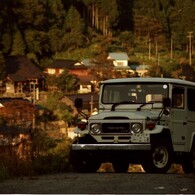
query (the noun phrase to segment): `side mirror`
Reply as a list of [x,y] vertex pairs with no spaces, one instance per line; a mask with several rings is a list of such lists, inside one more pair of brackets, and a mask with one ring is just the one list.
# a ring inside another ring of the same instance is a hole
[[169,98],[163,98],[163,107],[166,108],[170,107],[171,105],[171,99]]
[[83,104],[83,100],[80,98],[76,98],[74,104],[75,102],[75,106],[77,109],[82,108]]

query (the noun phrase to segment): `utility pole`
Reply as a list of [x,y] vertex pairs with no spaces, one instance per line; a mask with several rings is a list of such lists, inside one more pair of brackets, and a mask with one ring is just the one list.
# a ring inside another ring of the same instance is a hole
[[157,37],[155,41],[156,43],[156,58],[158,54],[158,44]]
[[173,59],[173,40],[171,36],[171,54],[170,52],[171,62]]
[[190,34],[187,36],[189,39],[189,64],[191,67],[192,63],[192,38],[193,36],[192,35],[193,31],[189,31],[191,32],[187,32]]
[[92,115],[93,111],[93,103],[94,105],[93,95],[91,95],[91,101],[89,102],[90,106],[90,115]]
[[149,43],[148,47],[150,48],[148,48],[149,50],[149,61],[151,58],[151,39],[149,37],[149,41],[148,39]]

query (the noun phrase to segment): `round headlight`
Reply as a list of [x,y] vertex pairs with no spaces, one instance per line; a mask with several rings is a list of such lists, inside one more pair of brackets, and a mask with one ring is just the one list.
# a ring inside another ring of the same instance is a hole
[[101,128],[100,124],[92,124],[90,130],[91,133],[94,134],[100,134],[101,132]]
[[140,123],[135,123],[133,124],[132,124],[131,128],[131,132],[134,133],[140,133],[142,130],[142,124]]

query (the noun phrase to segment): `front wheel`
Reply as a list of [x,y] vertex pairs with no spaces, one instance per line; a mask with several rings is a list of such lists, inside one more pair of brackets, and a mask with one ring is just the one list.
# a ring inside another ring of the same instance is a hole
[[77,172],[86,173],[92,173],[96,172],[99,168],[101,164],[99,160],[97,160],[93,154],[89,152],[85,151],[77,151],[71,150],[70,153],[70,161],[73,167]]
[[170,146],[163,141],[159,141],[152,144],[152,149],[150,153],[149,154],[148,161],[147,159],[145,163],[144,161],[142,165],[145,171],[151,173],[166,173],[169,169],[172,163],[172,151]]

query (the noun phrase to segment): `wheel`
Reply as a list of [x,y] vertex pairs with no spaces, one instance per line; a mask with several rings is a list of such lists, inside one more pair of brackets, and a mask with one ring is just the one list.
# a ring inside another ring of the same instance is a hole
[[155,173],[166,173],[169,169],[172,163],[172,151],[170,146],[163,141],[159,141],[152,144],[152,149],[150,153],[149,154],[149,158],[147,158],[146,162],[143,162],[142,165],[144,169],[146,172]]
[[86,173],[92,173],[96,172],[99,168],[101,164],[94,156],[92,153],[84,151],[79,151],[71,150],[70,153],[70,160],[71,164],[73,167],[77,172]]
[[194,140],[191,151],[189,152],[191,153],[187,153],[183,155],[182,160],[183,158],[182,165],[182,166],[184,173],[188,174],[189,173],[195,173],[195,142]]
[[116,173],[126,173],[128,171],[129,163],[128,161],[116,161],[118,160],[112,162],[113,168],[114,169]]

